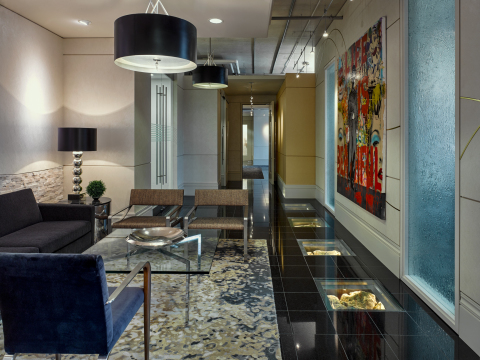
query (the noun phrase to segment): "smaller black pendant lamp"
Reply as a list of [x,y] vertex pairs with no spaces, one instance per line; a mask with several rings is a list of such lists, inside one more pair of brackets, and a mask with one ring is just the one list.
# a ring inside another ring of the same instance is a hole
[[[193,24],[180,18],[169,16],[165,9],[159,0],[153,5],[151,0],[146,13],[125,15],[117,19],[114,24],[114,63],[120,67],[139,72],[168,74],[173,73],[181,73],[194,70],[197,66],[197,30]],[[160,3],[166,15],[158,14],[158,7]]]
[[210,40],[210,52],[208,55],[207,63],[203,66],[199,66],[193,71],[192,82],[194,87],[202,89],[220,89],[228,87],[228,69],[220,66],[216,66],[213,60],[213,55],[211,49],[211,37]]

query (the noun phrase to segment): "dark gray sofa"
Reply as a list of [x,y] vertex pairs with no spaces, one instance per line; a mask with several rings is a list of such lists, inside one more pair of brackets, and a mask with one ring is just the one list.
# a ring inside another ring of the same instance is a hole
[[82,205],[83,206],[64,204],[37,204],[32,189],[24,189],[16,192],[0,195],[0,252],[35,253],[82,253],[94,244],[94,237],[95,211],[94,206]]

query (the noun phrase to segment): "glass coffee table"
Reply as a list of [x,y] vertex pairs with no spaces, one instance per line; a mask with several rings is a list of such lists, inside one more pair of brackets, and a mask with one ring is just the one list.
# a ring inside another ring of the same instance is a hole
[[151,265],[151,270],[152,274],[185,274],[187,278],[186,281],[186,323],[189,318],[190,282],[190,275],[195,274],[209,274],[219,238],[220,230],[189,230],[188,237],[173,245],[155,248],[138,246],[127,243],[126,238],[135,230],[127,229],[117,229],[83,253],[86,254],[93,254],[102,256],[106,273],[128,273],[133,270],[138,263],[149,261]]
[[173,245],[155,248],[138,246],[129,243],[125,240],[134,230],[128,229],[117,229],[83,253],[101,255],[104,261],[105,271],[108,273],[129,273],[139,262],[150,261],[152,274],[209,274],[219,238],[220,230],[189,230],[189,235],[183,240]]

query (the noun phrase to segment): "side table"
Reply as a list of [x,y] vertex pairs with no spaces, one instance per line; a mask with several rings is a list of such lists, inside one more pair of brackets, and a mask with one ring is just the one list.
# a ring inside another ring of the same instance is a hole
[[95,243],[102,239],[108,235],[108,217],[110,214],[110,206],[112,199],[108,197],[102,197],[97,201],[95,203],[91,197],[87,197],[79,201],[69,200],[62,200],[58,203],[70,204],[87,205],[91,205],[95,206]]

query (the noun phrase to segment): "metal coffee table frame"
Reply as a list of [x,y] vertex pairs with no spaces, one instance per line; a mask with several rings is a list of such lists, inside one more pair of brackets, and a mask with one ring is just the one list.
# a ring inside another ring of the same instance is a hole
[[[165,249],[173,246],[177,247],[176,246],[183,243],[187,243],[194,240],[197,240],[197,265],[198,269],[201,269],[201,234],[187,237],[180,241],[174,244],[157,247],[139,246],[133,245],[127,242],[127,252],[126,256],[128,266],[130,263],[130,257],[141,253],[153,250],[157,251],[166,256],[185,264],[186,266],[186,305],[187,303],[186,312],[186,325],[189,321],[190,299],[190,262],[188,259],[188,246],[184,246],[184,254],[185,258],[175,254]],[[128,239],[130,235],[125,238]],[[118,257],[124,257],[124,255]],[[110,258],[114,259],[115,257]]]

